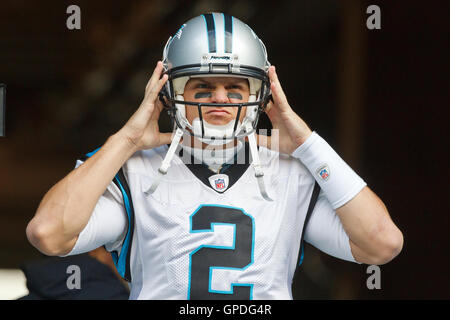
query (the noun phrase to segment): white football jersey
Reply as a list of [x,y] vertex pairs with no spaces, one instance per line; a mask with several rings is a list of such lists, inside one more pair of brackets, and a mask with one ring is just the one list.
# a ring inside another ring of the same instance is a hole
[[[248,144],[239,153],[238,159],[247,159],[244,164],[225,165],[218,175],[201,164],[188,164],[180,149],[174,158],[168,171],[153,194],[147,193],[167,151],[167,146],[138,152],[129,159],[100,199],[87,225],[80,234],[74,248],[69,254],[77,254],[89,251],[103,245],[112,253],[119,273],[130,282],[130,299],[292,299],[291,286],[294,273],[302,259],[302,240],[306,241],[321,250],[338,258],[353,261],[348,238],[338,217],[316,183],[313,177],[298,159],[260,147],[259,152],[268,194],[274,201],[266,201],[261,196],[253,168],[249,163]],[[305,230],[305,220],[311,201],[310,218]]]

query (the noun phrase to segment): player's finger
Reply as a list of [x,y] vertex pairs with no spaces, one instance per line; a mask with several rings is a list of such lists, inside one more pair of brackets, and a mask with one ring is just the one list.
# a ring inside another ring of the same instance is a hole
[[163,71],[163,65],[161,61],[158,61],[152,75],[147,83],[145,90],[148,91],[152,89],[155,85],[157,82],[157,81],[161,79],[161,75]]
[[279,107],[283,109],[288,107],[289,106],[287,100],[287,99],[281,86],[281,84],[276,73],[275,66],[271,66],[269,69],[269,76],[271,83],[271,88],[272,94],[275,104]]
[[265,111],[266,113],[270,111],[273,106],[273,102],[271,101],[269,101],[266,106]]
[[[274,102],[270,101],[269,102],[266,107],[264,111],[266,111],[265,112],[272,124],[273,126],[274,116],[276,116],[277,110],[275,110],[274,108]],[[274,109],[275,111],[274,113]]]
[[164,85],[168,79],[168,75],[166,74],[164,74],[153,86],[147,94],[147,99],[150,101],[154,102],[158,97],[158,95]]

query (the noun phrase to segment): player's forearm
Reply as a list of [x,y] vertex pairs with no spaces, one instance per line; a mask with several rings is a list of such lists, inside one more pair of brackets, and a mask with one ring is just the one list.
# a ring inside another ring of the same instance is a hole
[[345,230],[349,237],[355,259],[360,262],[374,264],[386,263],[398,254],[401,249],[403,240],[401,233],[393,223],[384,204],[366,185],[363,179],[357,175],[331,147],[327,142],[316,133],[313,133],[304,143],[293,152],[293,156],[299,158],[309,170],[316,180],[333,208],[339,216]]
[[380,198],[367,187],[366,187],[351,200],[336,210],[344,228],[349,237],[353,256],[359,262],[377,265],[387,263],[400,253],[403,245],[403,236],[401,232],[393,222],[390,217],[387,209]]
[[99,151],[77,168],[70,173],[49,190],[42,200],[34,217],[27,226],[27,236],[30,242],[42,252],[49,255],[56,255],[68,253],[75,243],[79,234],[87,224],[96,204],[117,172],[125,162],[136,150],[119,132],[109,138]]

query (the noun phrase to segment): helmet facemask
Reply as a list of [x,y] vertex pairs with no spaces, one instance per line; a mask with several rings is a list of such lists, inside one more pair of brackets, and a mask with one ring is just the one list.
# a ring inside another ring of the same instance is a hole
[[[269,91],[268,82],[249,77],[235,76],[231,76],[248,79],[249,86],[249,96],[248,101],[243,101],[239,103],[207,103],[195,101],[186,101],[184,98],[184,89],[189,79],[203,76],[194,75],[192,76],[184,76],[173,79],[169,79],[165,89],[161,94],[161,99],[166,107],[174,122],[175,128],[181,129],[185,134],[190,135],[207,144],[214,145],[218,145],[225,144],[234,140],[244,138],[256,130],[260,112],[264,110],[267,104]],[[237,108],[236,117],[225,125],[218,125],[209,123],[205,120],[203,115],[207,109],[212,107],[230,107]],[[197,108],[199,117],[195,118],[191,124],[186,117],[186,108]],[[230,76],[226,74],[222,75],[209,75],[219,77]],[[170,97],[166,92],[174,92]]]

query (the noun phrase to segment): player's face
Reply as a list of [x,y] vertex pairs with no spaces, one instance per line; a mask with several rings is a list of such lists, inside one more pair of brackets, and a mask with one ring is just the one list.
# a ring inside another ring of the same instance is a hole
[[[206,77],[202,78],[191,78],[187,83],[184,92],[184,100],[187,101],[207,103],[219,103],[223,104],[236,103],[244,103],[248,101],[249,97],[249,84],[247,79],[231,77]],[[202,119],[212,125],[224,125],[235,120],[238,111],[238,107],[202,107]],[[198,107],[186,105],[186,119],[192,124],[194,119],[199,117]],[[241,122],[245,115],[246,107],[243,107],[240,114]]]

